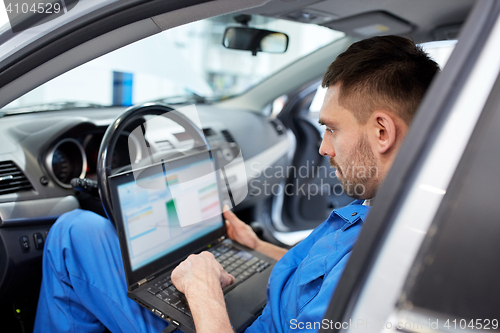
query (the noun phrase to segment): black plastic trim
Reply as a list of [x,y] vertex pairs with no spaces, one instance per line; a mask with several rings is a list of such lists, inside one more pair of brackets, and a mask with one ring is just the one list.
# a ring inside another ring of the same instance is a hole
[[[408,182],[416,173],[419,169],[420,161],[438,133],[441,126],[449,114],[454,102],[457,98],[486,42],[500,12],[500,2],[492,0],[481,0],[476,2],[459,37],[459,41],[442,74],[438,76],[431,86],[419,109],[419,111],[394,163],[385,181],[377,194],[377,201],[370,213],[363,229],[355,245],[349,261],[336,289],[324,318],[336,322],[341,322],[351,313],[387,233],[391,226],[392,218],[400,204]],[[320,332],[339,332],[332,326],[330,329],[321,329]]]
[[36,218],[17,218],[6,220],[1,221],[1,225],[0,228],[16,227],[31,226],[35,226],[48,224],[52,224],[59,218],[59,214],[54,216],[47,216]]
[[99,14],[92,12],[49,33],[5,59],[0,70],[0,88],[53,58],[87,41],[126,25],[164,13],[214,0],[179,0],[159,1],[131,0],[125,1],[121,0],[98,10]]

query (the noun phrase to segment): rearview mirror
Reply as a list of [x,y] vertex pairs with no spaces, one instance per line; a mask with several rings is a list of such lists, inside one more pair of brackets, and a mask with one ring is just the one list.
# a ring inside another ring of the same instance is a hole
[[223,46],[230,49],[244,50],[251,51],[254,56],[258,52],[279,53],[283,53],[287,50],[289,38],[286,34],[279,32],[254,28],[244,27],[228,27],[225,31],[223,39]]

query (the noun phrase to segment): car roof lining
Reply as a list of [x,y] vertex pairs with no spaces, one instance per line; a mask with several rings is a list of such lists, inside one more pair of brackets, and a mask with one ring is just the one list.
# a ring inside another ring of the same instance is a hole
[[376,11],[385,11],[410,23],[414,26],[414,30],[409,35],[418,43],[434,40],[433,30],[439,27],[451,25],[462,24],[470,11],[475,0],[442,0],[438,1],[432,0],[391,0],[377,1],[355,0],[327,0],[323,1],[313,0],[295,1],[273,0],[263,6],[244,11],[248,14],[257,14],[276,18],[289,19],[288,14],[301,9],[310,9],[335,16],[339,19],[343,19],[352,16],[364,13]]
[[228,14],[240,11],[245,8],[252,8],[266,4],[270,0],[220,0],[216,1],[204,3],[191,7],[166,13],[151,18],[157,24],[160,29],[165,30],[188,23],[207,18],[224,14]]

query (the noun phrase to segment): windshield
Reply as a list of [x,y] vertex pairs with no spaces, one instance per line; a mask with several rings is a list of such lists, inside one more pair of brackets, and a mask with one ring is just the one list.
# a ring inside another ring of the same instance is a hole
[[343,33],[323,27],[257,16],[253,16],[248,26],[283,32],[290,37],[288,50],[283,54],[260,53],[253,57],[251,52],[223,48],[222,42],[224,30],[229,25],[236,25],[233,14],[219,17],[198,21],[171,29],[129,45],[80,66],[44,84],[10,103],[1,110],[5,113],[14,113],[87,107],[108,106],[125,106],[153,101],[160,101],[171,104],[193,102],[205,102],[224,99],[240,94],[291,63],[344,36]]

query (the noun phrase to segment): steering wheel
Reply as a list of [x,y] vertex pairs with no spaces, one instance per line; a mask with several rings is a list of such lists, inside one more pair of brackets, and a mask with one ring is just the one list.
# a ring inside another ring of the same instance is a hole
[[[129,108],[120,115],[110,124],[105,133],[100,146],[97,165],[97,183],[99,195],[105,212],[108,218],[114,223],[115,221],[108,178],[112,175],[112,159],[116,144],[122,132],[133,123],[145,119],[144,116],[162,116],[171,120],[177,123],[184,128],[187,133],[194,139],[194,149],[201,147],[210,150],[210,146],[201,129],[197,126],[188,118],[178,111],[166,105],[153,103],[146,104]],[[146,130],[141,125],[144,135]]]

